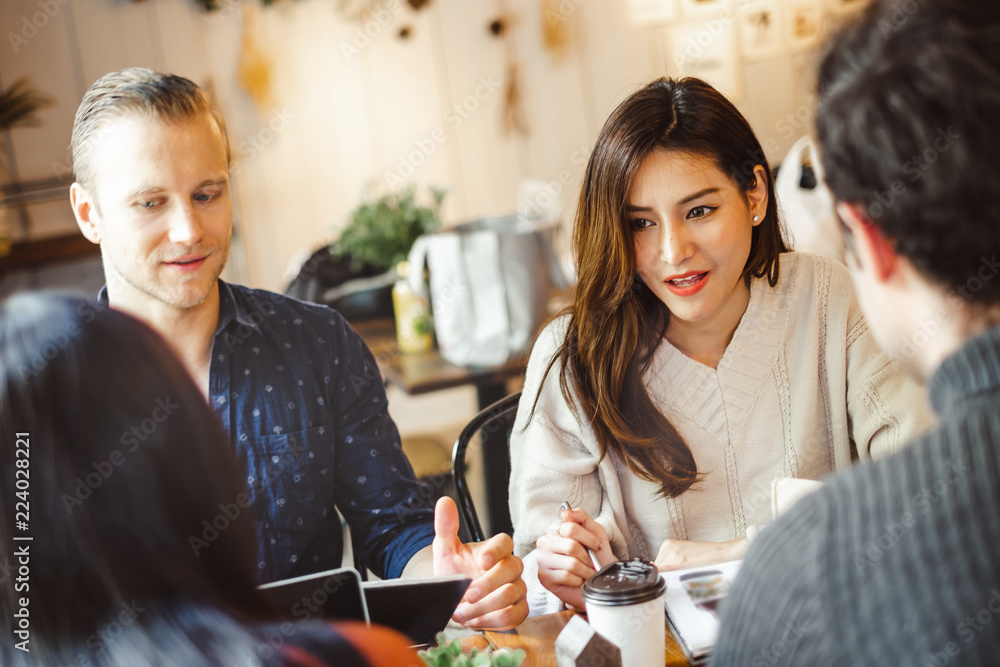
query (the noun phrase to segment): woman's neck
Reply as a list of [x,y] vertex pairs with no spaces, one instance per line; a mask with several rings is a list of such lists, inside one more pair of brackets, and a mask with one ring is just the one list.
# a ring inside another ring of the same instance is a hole
[[727,349],[749,303],[749,289],[744,281],[740,280],[728,299],[710,316],[694,322],[684,320],[671,316],[665,337],[671,344],[687,357],[713,369],[717,368]]

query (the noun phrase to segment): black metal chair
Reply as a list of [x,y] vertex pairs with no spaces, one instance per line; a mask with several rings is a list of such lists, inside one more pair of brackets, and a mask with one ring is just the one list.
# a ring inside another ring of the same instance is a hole
[[485,460],[487,450],[502,447],[507,454],[503,459],[505,466],[504,470],[486,469],[486,492],[493,533],[505,532],[512,535],[513,531],[508,504],[508,484],[510,473],[509,443],[521,393],[517,392],[502,399],[484,409],[468,423],[455,442],[452,457],[452,469],[458,506],[473,541],[486,540],[466,479],[466,450],[478,433]]

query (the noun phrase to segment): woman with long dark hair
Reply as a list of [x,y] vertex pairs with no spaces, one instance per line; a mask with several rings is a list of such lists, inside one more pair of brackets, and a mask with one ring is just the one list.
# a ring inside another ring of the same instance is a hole
[[255,549],[246,489],[220,426],[196,386],[156,332],[130,316],[97,303],[72,298],[28,294],[13,297],[0,305],[0,528],[0,560],[6,574],[0,582],[0,621],[8,635],[0,645],[0,665],[21,665],[315,665],[320,664],[367,665],[379,661],[370,644],[390,652],[389,664],[420,664],[397,634],[350,625],[334,628],[318,619],[282,619],[256,591],[252,567]]
[[[920,390],[881,352],[866,328],[846,268],[820,257],[788,252],[782,238],[771,170],[749,123],[725,97],[701,79],[657,80],[628,97],[607,120],[589,157],[577,211],[574,241],[579,281],[572,306],[541,333],[532,352],[512,444],[511,508],[518,556],[538,548],[525,564],[544,587],[570,606],[582,607],[579,588],[594,570],[586,548],[603,564],[619,558],[646,557],[665,570],[739,559],[753,535],[770,517],[772,479],[786,477],[818,479],[861,458],[891,452],[930,421]],[[537,610],[543,592],[536,586],[530,598]],[[573,508],[559,511],[564,500]]]

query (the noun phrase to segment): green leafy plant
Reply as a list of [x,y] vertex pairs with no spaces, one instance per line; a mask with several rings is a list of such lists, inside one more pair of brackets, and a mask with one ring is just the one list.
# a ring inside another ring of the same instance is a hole
[[447,640],[443,632],[437,635],[438,644],[428,649],[419,651],[418,655],[428,667],[518,667],[525,658],[525,651],[521,649],[502,648],[498,649],[489,648],[481,652],[474,648],[468,653],[463,653],[460,639]]
[[438,230],[441,226],[439,211],[445,195],[445,190],[431,189],[433,203],[428,206],[418,204],[413,186],[398,192],[389,194],[363,203],[351,213],[350,220],[340,237],[331,247],[331,255],[335,257],[352,256],[352,269],[366,265],[385,270],[392,268],[406,257],[414,242],[420,235]]

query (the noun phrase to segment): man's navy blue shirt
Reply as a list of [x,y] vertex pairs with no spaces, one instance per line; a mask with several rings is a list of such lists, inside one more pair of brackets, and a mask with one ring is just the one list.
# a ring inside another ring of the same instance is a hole
[[338,509],[350,525],[355,549],[374,573],[383,578],[398,577],[411,556],[434,540],[433,513],[428,487],[418,482],[402,449],[397,429],[389,416],[386,396],[376,361],[360,337],[338,313],[328,307],[301,302],[278,294],[225,283],[219,280],[220,312],[212,350],[208,399],[230,438],[246,478],[259,546],[256,567],[260,583],[337,568],[342,562],[343,541]]

